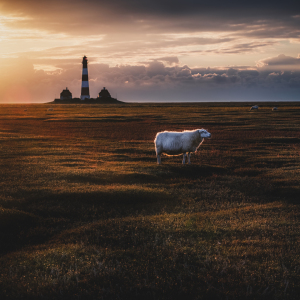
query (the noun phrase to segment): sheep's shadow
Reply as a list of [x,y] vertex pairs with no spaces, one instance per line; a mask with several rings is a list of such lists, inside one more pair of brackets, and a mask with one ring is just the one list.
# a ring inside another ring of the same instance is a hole
[[167,164],[163,165],[158,166],[162,169],[157,174],[166,177],[174,177],[179,178],[177,177],[195,179],[201,177],[207,177],[215,175],[223,175],[227,173],[227,172],[226,168],[217,166],[203,165],[187,165],[189,164],[176,166],[174,165]]

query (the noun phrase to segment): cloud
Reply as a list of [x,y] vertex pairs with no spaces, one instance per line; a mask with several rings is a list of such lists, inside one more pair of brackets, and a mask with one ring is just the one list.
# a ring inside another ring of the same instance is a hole
[[[90,93],[92,97],[96,97],[104,85],[109,90],[114,98],[117,94],[120,100],[129,101],[195,101],[216,100],[220,101],[239,100],[267,99],[272,100],[289,100],[298,99],[300,90],[300,71],[283,70],[279,68],[275,71],[264,68],[250,69],[234,67],[202,68],[193,68],[186,65],[168,64],[168,61],[173,62],[178,60],[166,57],[158,61],[153,61],[144,65],[122,65],[112,66],[97,63],[89,64]],[[80,96],[81,76],[81,64],[61,64],[61,68],[51,72],[46,72],[42,70],[34,70],[33,61],[23,58],[0,61],[4,71],[0,77],[0,83],[1,102],[12,102],[15,98],[19,102],[45,102],[52,101],[66,86],[70,89],[74,97]],[[264,59],[275,67],[280,66],[275,64],[282,61],[286,62],[287,57],[280,56],[276,59]],[[295,58],[289,62],[295,62],[299,58]]]
[[179,60],[178,57],[172,56],[174,57],[164,57],[158,58],[155,60],[165,62],[170,65],[175,64],[179,64]]
[[130,32],[159,33],[164,32],[168,33],[210,31],[225,31],[229,32],[247,29],[247,34],[253,35],[260,34],[271,37],[276,37],[276,33],[281,27],[280,35],[288,36],[296,30],[299,34],[299,18],[295,17],[300,14],[300,6],[298,2],[293,0],[281,1],[273,1],[271,6],[268,0],[245,2],[235,0],[230,2],[221,0],[207,1],[188,0],[184,2],[177,0],[170,2],[166,0],[130,0],[126,1],[120,0],[55,0],[49,1],[27,0],[2,0],[1,12],[21,18],[11,26],[26,28],[38,28],[49,31],[83,36],[87,34],[107,34],[116,32],[116,27],[121,35]]
[[[192,57],[198,60],[200,56],[214,55],[257,54],[275,47],[284,39],[300,39],[300,18],[294,16],[300,15],[300,9],[298,4],[289,0],[283,3],[275,1],[270,8],[268,1],[243,2],[237,1],[226,2],[219,0],[210,2],[190,0],[184,3],[178,0],[170,1],[131,0],[127,1],[115,0],[56,0],[50,1],[24,0],[2,0],[0,10],[0,22],[6,29],[1,33],[10,32],[0,43],[0,55],[7,57],[25,56],[35,60],[34,65],[45,66],[45,70],[59,68],[63,60],[75,63],[76,58],[84,54],[88,56],[91,63],[107,63],[111,66],[118,64],[137,64],[141,62],[160,61],[170,65],[178,64],[182,57]],[[177,56],[178,61],[168,59]]]
[[[235,0],[228,2],[219,0],[205,1],[188,0],[184,1],[150,0],[56,0],[48,1],[26,0],[2,0],[0,7],[0,58],[2,73],[0,77],[0,90],[3,102],[10,93],[7,87],[17,83],[27,90],[25,98],[35,101],[49,101],[67,85],[77,97],[80,93],[81,57],[87,54],[89,61],[90,83],[91,93],[97,95],[103,86],[107,86],[126,99],[159,99],[159,97],[178,99],[184,95],[189,99],[221,98],[231,94],[243,98],[257,95],[272,96],[281,95],[279,90],[295,97],[294,91],[299,89],[299,58],[294,57],[296,46],[289,43],[300,41],[300,2],[290,0],[270,2],[266,0],[244,2]],[[278,55],[282,52],[292,56]]]
[[230,47],[223,47],[219,49],[209,50],[205,52],[209,52],[227,54],[247,53],[260,48],[274,45],[277,42],[271,41],[267,41],[269,42],[254,42],[250,43],[236,44],[230,45]]
[[257,63],[257,66],[266,69],[286,70],[291,70],[295,69],[300,70],[300,58],[299,56],[296,58],[282,54],[281,54],[276,57],[269,58],[261,60]]

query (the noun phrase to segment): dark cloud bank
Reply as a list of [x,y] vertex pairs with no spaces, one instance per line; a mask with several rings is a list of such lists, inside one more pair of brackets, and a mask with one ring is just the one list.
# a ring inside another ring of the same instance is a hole
[[94,73],[95,79],[95,83],[103,83],[123,92],[127,101],[129,100],[137,101],[142,99],[150,101],[210,101],[214,100],[221,101],[256,100],[299,100],[300,84],[300,70],[295,69],[285,70],[278,68],[269,69],[266,61],[264,66],[255,70],[228,68],[224,69],[202,68],[191,68],[187,66],[167,66],[159,61],[154,61],[145,66],[120,66],[110,68],[104,65],[92,65],[90,74]]
[[248,32],[249,37],[257,36],[264,37],[299,37],[300,13],[300,2],[295,0],[279,1],[258,0],[252,1],[228,1],[214,0],[210,1],[198,0],[172,0],[126,0],[54,0],[50,1],[30,0],[2,0],[0,6],[0,11],[30,18],[17,23],[25,27],[31,27],[72,34],[83,34],[87,31],[91,34],[97,34],[115,32],[116,28],[120,32],[132,29],[136,32],[166,32],[227,31],[236,31],[243,30],[251,25],[257,25],[257,28],[252,28]]
[[[191,68],[187,66],[178,66],[176,58],[164,57],[159,60],[153,61],[146,65],[135,66],[123,65],[112,67],[105,64],[89,64],[90,89],[91,96],[96,97],[104,85],[111,92],[112,96],[124,101],[162,101],[166,102],[174,101],[253,101],[274,100],[278,101],[299,100],[300,90],[300,71],[298,58],[293,59],[286,56],[280,56],[263,61],[264,65],[255,69],[239,68]],[[50,75],[42,71],[33,72],[27,83],[34,82],[38,77],[46,99],[39,98],[39,101],[50,101],[49,97],[50,91],[57,96],[65,86],[69,87],[74,96],[80,96],[80,82],[81,65],[64,70],[61,74]],[[281,60],[286,64],[286,59],[297,68],[284,69],[279,65],[271,65]]]

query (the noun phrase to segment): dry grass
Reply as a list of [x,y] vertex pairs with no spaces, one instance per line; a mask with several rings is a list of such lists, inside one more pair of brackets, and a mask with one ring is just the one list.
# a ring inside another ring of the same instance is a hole
[[[0,201],[0,299],[244,299],[297,299],[300,291],[300,218],[299,200],[300,154],[300,105],[294,103],[276,104],[280,111],[272,112],[273,103],[263,104],[257,112],[250,112],[248,104],[226,104],[127,105],[117,106],[101,105],[56,105],[48,112],[49,105],[0,105],[1,190]],[[162,166],[157,166],[153,142],[157,131],[182,129],[206,128],[212,135],[212,139],[204,141],[198,154],[192,155],[192,165],[181,166],[181,157],[162,157]]]

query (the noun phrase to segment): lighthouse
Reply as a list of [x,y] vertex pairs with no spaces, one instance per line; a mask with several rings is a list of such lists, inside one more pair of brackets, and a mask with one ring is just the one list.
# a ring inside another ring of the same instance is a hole
[[87,62],[87,58],[88,57],[84,56],[82,62],[83,67],[82,72],[82,77],[81,94],[81,100],[90,99],[89,88],[88,75]]

